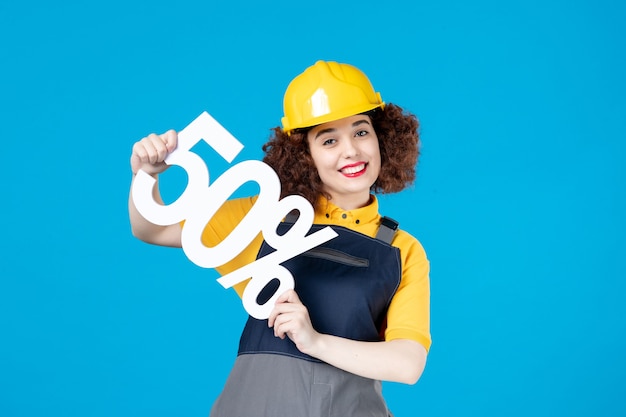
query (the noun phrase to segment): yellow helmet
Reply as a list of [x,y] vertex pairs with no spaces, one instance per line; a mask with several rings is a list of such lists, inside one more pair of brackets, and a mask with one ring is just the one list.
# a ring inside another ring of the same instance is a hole
[[308,68],[301,74],[291,81],[284,95],[284,116],[282,120],[283,129],[287,134],[295,129],[309,127],[355,115],[380,107],[385,108],[380,93],[375,91],[366,75],[354,66],[335,62],[317,61],[314,65]]

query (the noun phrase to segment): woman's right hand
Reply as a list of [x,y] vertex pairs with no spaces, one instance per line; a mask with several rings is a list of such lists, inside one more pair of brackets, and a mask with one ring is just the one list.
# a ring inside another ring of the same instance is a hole
[[[153,191],[153,199],[160,204],[164,204],[159,192],[157,175],[169,167],[163,160],[177,147],[177,133],[172,129],[160,135],[150,134],[133,145],[130,161],[132,171],[134,176],[141,169],[154,177],[156,181]],[[144,218],[138,211],[134,203],[131,192],[129,199],[129,214],[132,232],[134,236],[146,242],[162,246],[181,247],[181,226],[177,224],[162,226],[154,224]]]
[[175,130],[170,130],[160,135],[153,133],[143,138],[133,145],[130,161],[132,171],[134,175],[141,169],[147,173],[154,176],[166,170],[168,166],[164,161],[168,154],[172,152],[177,147],[177,134]]

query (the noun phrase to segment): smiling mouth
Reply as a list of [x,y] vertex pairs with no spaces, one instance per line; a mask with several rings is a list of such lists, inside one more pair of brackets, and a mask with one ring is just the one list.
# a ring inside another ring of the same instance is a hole
[[361,163],[353,165],[352,165],[344,167],[345,168],[340,169],[340,172],[344,175],[350,177],[354,177],[362,175],[366,170],[367,163]]

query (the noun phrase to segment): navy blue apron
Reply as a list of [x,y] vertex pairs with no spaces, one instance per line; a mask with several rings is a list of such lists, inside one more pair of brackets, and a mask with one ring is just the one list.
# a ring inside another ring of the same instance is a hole
[[[222,392],[213,405],[210,417],[358,417],[362,416],[383,417],[391,416],[383,397],[381,382],[349,373],[300,352],[289,338],[281,339],[274,336],[273,329],[267,327],[267,321],[249,317],[241,337],[238,355]],[[401,265],[399,249],[389,245],[397,227],[397,223],[384,217],[375,239],[343,227],[330,226],[338,233],[337,237],[282,264],[294,275],[296,292],[308,310],[314,328],[319,332],[362,341],[382,341],[388,306],[400,283]],[[256,300],[261,304],[270,299],[278,286],[270,282]],[[260,258],[273,250],[265,242],[258,253]],[[292,224],[286,223],[279,226],[278,233],[284,233]],[[314,225],[310,233],[327,226]]]
[[[307,307],[313,327],[318,332],[360,341],[380,341],[388,306],[400,283],[401,270],[399,249],[388,244],[397,228],[397,223],[387,218],[383,218],[377,237],[373,238],[340,226],[330,226],[338,233],[337,237],[281,264],[292,273],[295,281],[295,290],[303,304]],[[270,353],[292,356],[312,361],[318,360],[299,351],[291,340],[274,337],[273,328],[268,328],[267,321],[249,317],[240,339],[239,354]],[[257,298],[261,304],[272,296],[277,286],[270,282]],[[263,257],[274,250],[264,242],[257,257]],[[291,223],[283,222],[278,228],[278,233],[282,234],[291,227]],[[315,232],[327,225],[314,225],[309,233]]]

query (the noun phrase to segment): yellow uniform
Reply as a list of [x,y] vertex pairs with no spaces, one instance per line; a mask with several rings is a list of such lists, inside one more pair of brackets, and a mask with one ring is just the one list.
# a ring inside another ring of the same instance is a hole
[[[429,324],[429,299],[430,295],[429,276],[429,262],[422,246],[414,237],[402,230],[398,230],[390,244],[400,249],[402,273],[401,282],[389,306],[384,336],[385,340],[408,339],[418,342],[428,350],[431,344]],[[315,213],[314,224],[342,226],[371,237],[375,236],[381,220],[376,197],[372,196],[371,203],[363,208],[347,211],[340,209],[327,200],[322,198]],[[218,245],[232,231],[254,204],[256,197],[228,200],[210,221],[203,233],[202,240],[205,245],[211,247]],[[224,275],[254,261],[263,240],[260,234],[238,256],[226,264],[216,268],[220,274]],[[241,295],[247,282],[245,281],[235,286],[235,290]]]

